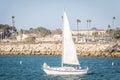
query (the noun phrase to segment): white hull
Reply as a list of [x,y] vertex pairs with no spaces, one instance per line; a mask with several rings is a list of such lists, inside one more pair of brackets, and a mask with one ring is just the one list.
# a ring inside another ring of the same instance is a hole
[[49,67],[48,65],[46,66],[43,65],[43,69],[46,74],[49,75],[80,75],[87,74],[88,70],[88,68],[84,69],[77,69],[73,67]]
[[47,75],[80,75],[87,74],[87,70],[86,69],[82,70],[77,70],[79,71],[75,70],[77,71],[66,71],[54,70],[44,69],[44,71],[45,71]]

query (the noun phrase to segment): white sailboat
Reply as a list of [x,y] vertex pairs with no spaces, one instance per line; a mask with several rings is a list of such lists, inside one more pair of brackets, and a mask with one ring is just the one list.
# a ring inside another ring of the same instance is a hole
[[77,57],[76,50],[72,37],[71,31],[69,26],[69,22],[65,11],[64,11],[63,15],[62,19],[63,17],[63,39],[62,44],[63,42],[62,47],[63,45],[62,56],[61,67],[52,67],[48,66],[45,62],[43,65],[43,68],[44,72],[48,75],[76,75],[87,74],[88,70],[88,67],[85,68],[87,69],[81,69],[79,62]]

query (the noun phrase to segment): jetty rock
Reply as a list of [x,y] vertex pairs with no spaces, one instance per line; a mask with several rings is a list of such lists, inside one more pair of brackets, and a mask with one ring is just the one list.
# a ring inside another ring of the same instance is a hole
[[[61,55],[62,53],[62,47],[61,43],[39,43],[37,44],[0,44],[0,54],[3,55],[11,54],[14,55],[23,55],[21,54],[28,55]],[[78,43],[80,44],[75,44],[76,49],[77,51],[77,55],[84,56],[93,56],[100,57],[98,56],[105,57],[120,57],[120,44],[111,44],[105,43],[107,44],[103,43]]]

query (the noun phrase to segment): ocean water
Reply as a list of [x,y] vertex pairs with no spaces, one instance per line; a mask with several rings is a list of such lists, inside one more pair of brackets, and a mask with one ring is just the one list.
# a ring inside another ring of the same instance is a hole
[[[45,62],[51,66],[60,66],[61,62],[61,56],[50,56],[32,55],[0,55],[0,80],[120,80],[120,58],[112,58],[94,57],[79,57],[79,60],[82,67],[88,66],[89,67],[89,71],[88,74],[84,75],[70,76],[50,76],[46,75],[42,69],[42,64]],[[114,66],[112,66],[112,62],[114,62]]]

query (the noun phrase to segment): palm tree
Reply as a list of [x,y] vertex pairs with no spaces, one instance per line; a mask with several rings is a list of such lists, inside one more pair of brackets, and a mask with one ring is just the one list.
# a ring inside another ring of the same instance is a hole
[[15,21],[14,20],[15,16],[12,16],[12,25],[14,28],[14,23]]
[[115,21],[116,17],[114,15],[113,17],[113,21],[112,24],[113,22],[112,28],[113,26],[113,36],[115,33],[115,28],[114,24],[115,26]]
[[89,20],[89,27],[90,29],[91,25],[92,20]]
[[77,32],[78,30],[78,23],[82,21],[78,19],[77,20]]
[[92,20],[91,22],[91,20],[87,20],[87,27],[89,28],[91,25]]
[[20,29],[20,36],[22,42],[23,34],[23,29]]
[[111,30],[111,26],[109,24],[106,32],[110,35]]
[[12,16],[12,31],[14,31],[13,27],[14,29],[14,26],[15,21],[14,20],[15,16]]
[[15,18],[15,16],[12,16],[12,18]]
[[113,22],[113,29],[114,27],[116,17],[114,15],[113,20],[112,24]]
[[85,21],[87,22],[87,29],[89,25],[88,26],[89,22],[89,20]]
[[111,25],[108,25],[108,29],[111,29]]
[[[91,25],[92,20],[91,22],[91,20],[87,20],[87,28],[89,29]],[[88,34],[89,36],[89,31]]]
[[79,36],[79,32],[78,29],[79,31],[78,24],[79,22],[80,24],[81,20],[77,19],[77,36]]

